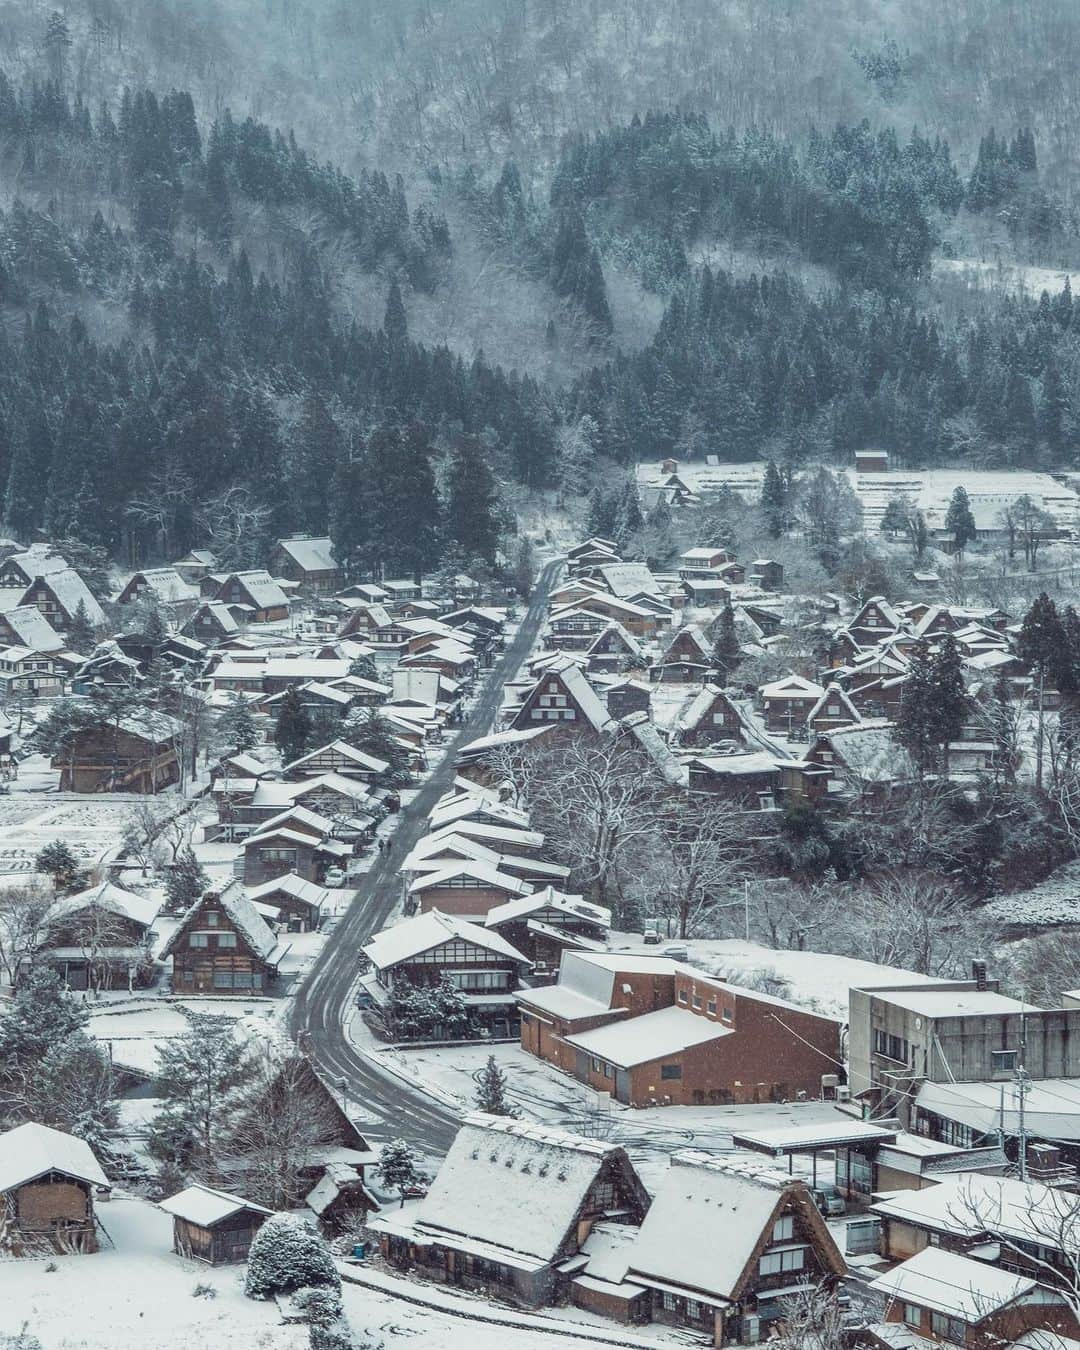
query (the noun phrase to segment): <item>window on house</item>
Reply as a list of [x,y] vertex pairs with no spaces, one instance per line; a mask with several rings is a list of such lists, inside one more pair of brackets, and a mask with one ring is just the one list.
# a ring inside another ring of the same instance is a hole
[[991,1068],[992,1072],[1012,1072],[1017,1068],[1018,1060],[1018,1050],[992,1050],[990,1054]]
[[679,1064],[667,1064],[661,1066],[661,1080],[679,1080],[682,1076],[682,1066]]
[[665,1290],[662,1295],[662,1304],[665,1310],[670,1311],[674,1311],[677,1306],[677,1301],[676,1296]]
[[215,912],[209,912],[204,915],[207,925],[210,927],[217,927],[219,920],[219,915]]
[[702,999],[700,995],[695,993],[692,997],[692,1005],[695,1010],[700,1010],[702,1007]]
[[803,1246],[765,1253],[759,1260],[759,1273],[763,1276],[802,1270],[804,1266],[806,1250]]
[[711,1016],[716,1016],[717,1010],[717,1003],[716,999],[707,1000],[706,1009],[707,1014]]
[[772,1242],[790,1242],[794,1236],[794,1218],[790,1214],[780,1218],[774,1223],[772,1233]]
[[209,934],[194,932],[189,935],[189,946],[192,948],[208,948],[209,944]]
[[686,1005],[688,1001],[687,991],[684,989],[680,989],[678,993],[678,1002],[684,1005]]
[[903,1307],[903,1321],[908,1325],[914,1328],[921,1328],[922,1320],[922,1311],[918,1306],[904,1302]]
[[724,1006],[721,1014],[722,1020],[729,1023],[733,1021],[734,1012],[732,1008],[728,1006]]
[[215,969],[213,982],[216,989],[230,989],[234,987],[233,978],[233,972],[230,970]]
[[217,949],[235,949],[237,945],[237,937],[235,933],[221,931],[217,933]]
[[966,1334],[966,1325],[963,1321],[940,1312],[931,1312],[931,1327],[934,1334],[961,1345],[965,1344]]

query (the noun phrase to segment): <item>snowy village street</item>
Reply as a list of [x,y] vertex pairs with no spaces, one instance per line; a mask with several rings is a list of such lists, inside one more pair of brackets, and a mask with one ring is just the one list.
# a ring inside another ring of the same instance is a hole
[[377,858],[356,892],[352,904],[334,929],[294,1000],[290,1022],[331,1080],[342,1088],[369,1138],[382,1143],[388,1138],[407,1137],[432,1161],[442,1156],[455,1134],[460,1117],[421,1090],[384,1071],[357,1050],[344,1032],[353,1011],[357,953],[365,941],[386,923],[401,895],[396,866],[425,830],[430,809],[453,781],[455,748],[488,733],[498,711],[505,683],[514,677],[532,649],[546,613],[547,598],[563,566],[558,560],[548,563],[539,575],[525,616],[514,640],[486,677],[462,725],[437,768],[412,801],[402,807],[394,832],[392,851]]

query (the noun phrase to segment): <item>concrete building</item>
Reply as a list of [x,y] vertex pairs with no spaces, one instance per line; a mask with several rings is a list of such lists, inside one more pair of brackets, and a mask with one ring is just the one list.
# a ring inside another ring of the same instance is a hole
[[986,979],[984,966],[976,962],[972,981],[908,981],[887,986],[851,990],[849,1005],[850,1092],[875,1102],[878,1114],[896,1114],[906,1125],[911,1118],[913,1099],[922,1083],[1011,1081],[1021,1061],[1021,1041],[1025,1071],[1035,1080],[1080,1077],[1080,1008],[1040,1009],[1000,993],[997,981]]

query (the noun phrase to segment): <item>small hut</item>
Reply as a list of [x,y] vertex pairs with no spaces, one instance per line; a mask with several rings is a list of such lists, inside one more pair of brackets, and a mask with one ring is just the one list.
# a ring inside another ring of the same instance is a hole
[[238,1263],[246,1260],[254,1236],[265,1220],[274,1211],[234,1195],[199,1184],[193,1184],[181,1192],[161,1202],[160,1208],[174,1217],[174,1250],[178,1255],[203,1261],[211,1265]]

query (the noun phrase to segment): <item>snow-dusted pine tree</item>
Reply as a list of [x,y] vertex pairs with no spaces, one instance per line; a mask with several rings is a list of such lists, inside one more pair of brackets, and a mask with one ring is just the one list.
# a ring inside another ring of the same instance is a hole
[[419,1180],[419,1176],[413,1151],[405,1140],[398,1139],[384,1144],[381,1150],[380,1158],[375,1170],[381,1181],[387,1188],[398,1191],[403,1206],[406,1191]]
[[302,1215],[278,1212],[267,1219],[254,1238],[249,1254],[245,1290],[246,1296],[256,1299],[265,1299],[311,1287],[325,1287],[340,1290],[340,1278],[325,1240]]
[[517,1111],[508,1101],[506,1095],[507,1080],[505,1074],[499,1067],[493,1055],[489,1055],[485,1066],[480,1072],[477,1078],[476,1105],[478,1109],[491,1115],[516,1117]]

